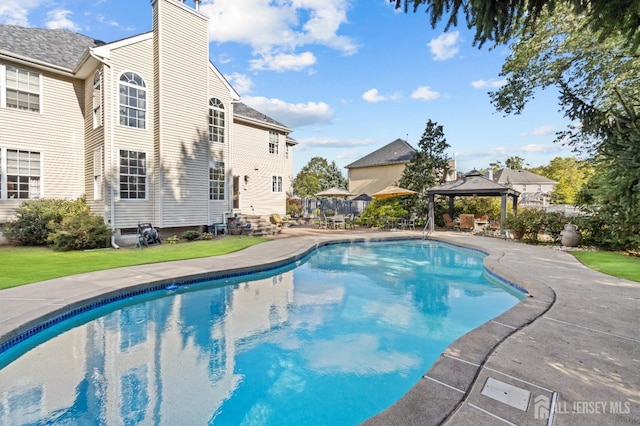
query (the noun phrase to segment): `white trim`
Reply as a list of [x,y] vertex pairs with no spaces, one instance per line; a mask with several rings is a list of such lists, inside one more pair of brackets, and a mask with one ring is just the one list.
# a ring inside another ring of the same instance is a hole
[[[149,175],[149,152],[142,150],[137,150],[129,148],[121,148],[116,148],[117,154],[117,174],[116,178],[117,188],[117,197],[118,201],[127,202],[131,201],[134,202],[145,201],[149,201],[149,188],[150,184]],[[142,198],[121,198],[120,186],[121,168],[121,151],[133,152],[140,153],[145,153],[145,168],[144,172],[145,182],[145,197],[141,199]]]

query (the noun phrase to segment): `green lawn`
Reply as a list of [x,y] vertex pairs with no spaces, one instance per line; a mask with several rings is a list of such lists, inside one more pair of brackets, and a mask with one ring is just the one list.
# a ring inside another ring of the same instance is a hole
[[0,289],[81,273],[127,266],[206,257],[217,256],[240,250],[269,240],[265,238],[251,237],[228,236],[223,238],[209,241],[200,241],[176,244],[164,244],[143,249],[129,248],[82,251],[56,252],[44,247],[22,247],[0,246],[1,271],[0,278]]
[[606,274],[625,279],[640,282],[640,258],[627,255],[615,252],[597,251],[575,251],[570,253],[588,267]]

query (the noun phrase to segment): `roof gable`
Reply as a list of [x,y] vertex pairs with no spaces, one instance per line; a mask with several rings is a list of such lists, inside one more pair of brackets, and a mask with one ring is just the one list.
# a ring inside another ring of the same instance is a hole
[[411,160],[416,151],[412,146],[402,139],[396,139],[396,140],[367,155],[352,163],[346,166],[347,169],[352,168],[368,167],[407,163]]
[[244,117],[249,119],[253,121],[257,121],[269,125],[270,128],[276,126],[290,131],[287,126],[256,110],[243,103],[239,102],[237,103],[233,103],[233,109],[234,117]]
[[503,168],[494,174],[494,180],[499,183],[504,184],[508,183],[517,185],[522,184],[556,184],[557,182],[540,175],[534,173],[526,170],[516,170],[507,168]]
[[0,50],[34,60],[71,70],[75,67],[87,49],[104,44],[103,42],[83,35],[66,30],[57,29],[30,28],[11,25],[0,25]]

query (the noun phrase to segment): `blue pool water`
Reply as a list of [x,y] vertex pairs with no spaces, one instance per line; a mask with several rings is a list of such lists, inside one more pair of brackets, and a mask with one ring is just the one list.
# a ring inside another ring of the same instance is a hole
[[480,253],[432,242],[406,241],[362,244],[337,244],[320,248],[296,264],[263,273],[183,287],[173,292],[147,295],[97,309],[56,326],[0,355],[0,424],[86,424],[349,425],[357,424],[390,406],[417,383],[443,350],[460,336],[512,307],[525,295],[485,276]]

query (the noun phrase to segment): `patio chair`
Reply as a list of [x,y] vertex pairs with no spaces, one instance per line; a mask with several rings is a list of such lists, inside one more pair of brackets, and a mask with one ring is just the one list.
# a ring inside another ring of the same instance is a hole
[[400,228],[404,230],[415,230],[415,226],[416,218],[415,214],[413,214],[408,218],[402,218],[400,221]]
[[442,216],[445,222],[445,228],[454,229],[459,228],[459,224],[454,221],[449,214],[443,214]]
[[473,214],[461,214],[460,217],[460,229],[463,230],[473,231],[475,228],[475,219]]

